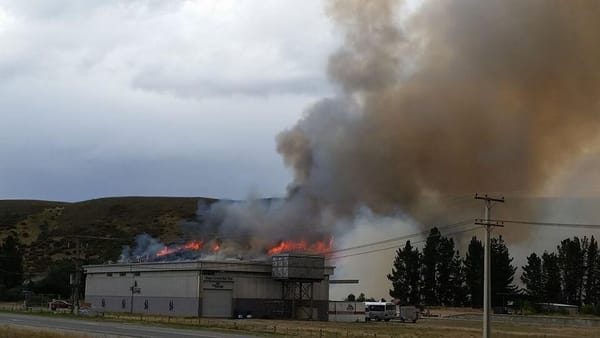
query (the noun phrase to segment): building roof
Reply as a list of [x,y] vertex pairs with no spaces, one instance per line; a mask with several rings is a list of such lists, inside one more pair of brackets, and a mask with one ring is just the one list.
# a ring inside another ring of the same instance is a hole
[[[104,273],[111,272],[115,273],[124,272],[165,271],[195,271],[206,270],[226,272],[238,272],[261,273],[272,274],[272,264],[271,260],[257,261],[225,260],[198,260],[194,261],[179,261],[157,262],[127,263],[119,263],[95,265],[87,265],[83,266],[85,274]],[[333,275],[334,267],[330,266],[324,269],[324,275]]]

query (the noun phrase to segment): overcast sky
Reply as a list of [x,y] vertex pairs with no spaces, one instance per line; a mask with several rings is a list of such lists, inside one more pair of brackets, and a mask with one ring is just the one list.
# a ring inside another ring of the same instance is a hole
[[293,125],[307,105],[333,91],[325,76],[326,57],[339,43],[339,36],[325,15],[322,1],[296,1],[292,9],[290,3],[276,0],[123,1],[46,1],[0,0],[0,198],[29,198],[74,201],[104,196],[131,195],[207,196],[222,198],[244,198],[250,193],[262,196],[282,196],[291,176],[276,151],[274,137],[282,130]]

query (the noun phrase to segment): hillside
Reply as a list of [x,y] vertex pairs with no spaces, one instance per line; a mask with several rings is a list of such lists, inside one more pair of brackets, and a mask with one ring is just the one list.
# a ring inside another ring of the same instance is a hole
[[87,239],[82,241],[82,255],[89,262],[99,262],[118,259],[123,244],[132,243],[136,234],[147,233],[166,242],[176,240],[181,234],[181,223],[194,220],[198,201],[202,200],[209,205],[215,199],[203,198],[158,197],[116,197],[97,199],[73,203],[30,200],[0,200],[0,240],[4,240],[7,236],[12,235],[18,238],[24,253],[24,268],[26,273],[33,274],[44,273],[50,264],[61,259],[73,257],[75,253],[73,235],[109,237],[117,239],[115,241]]

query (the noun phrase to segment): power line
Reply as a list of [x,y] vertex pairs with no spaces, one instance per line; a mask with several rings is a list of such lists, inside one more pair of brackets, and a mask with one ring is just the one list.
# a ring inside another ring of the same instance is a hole
[[[398,249],[398,246],[389,246],[391,247],[380,248],[362,252],[354,253],[340,256],[330,257],[326,259],[328,260],[332,260],[349,257],[379,252],[394,249]],[[479,225],[478,227],[474,227],[458,231],[453,232],[446,234],[446,236],[450,236],[459,234],[467,232],[478,229],[480,229]],[[422,243],[427,241],[427,239],[424,239],[412,242],[414,244]],[[437,236],[442,236],[442,234],[441,234]]]
[[567,223],[545,222],[526,221],[516,220],[492,220],[490,221],[497,222],[528,225],[542,226],[561,227],[584,228],[596,228],[600,229],[600,224],[594,224],[572,223]]
[[[393,242],[400,241],[408,239],[419,236],[427,235],[434,227],[417,233],[410,234],[388,239],[375,242],[365,243],[360,245],[339,249],[329,251],[323,254],[328,255],[340,252],[353,250],[377,245],[385,244]],[[450,224],[437,227],[439,231],[442,230],[460,226],[468,224],[472,222],[472,219],[469,219],[458,222]]]

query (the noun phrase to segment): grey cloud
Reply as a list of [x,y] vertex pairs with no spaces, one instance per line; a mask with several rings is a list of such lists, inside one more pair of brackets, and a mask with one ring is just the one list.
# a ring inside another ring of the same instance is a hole
[[327,84],[324,77],[312,76],[287,76],[279,78],[245,79],[241,78],[233,80],[221,79],[215,76],[207,77],[200,74],[196,77],[190,76],[184,77],[153,71],[146,71],[136,76],[132,82],[132,87],[162,93],[167,93],[186,98],[200,98],[214,96],[246,95],[253,96],[264,96],[286,94],[300,95],[309,94],[316,94],[320,95],[331,92],[331,88]]
[[195,158],[180,158],[157,157],[152,159],[136,158],[117,158],[113,159],[101,158],[86,160],[84,155],[51,153],[46,156],[38,153],[36,157],[31,157],[29,153],[24,153],[17,157],[13,156],[11,163],[3,163],[0,167],[0,197],[10,199],[17,198],[75,201],[106,196],[128,196],[135,195],[158,196],[203,196],[221,198],[245,198],[256,182],[262,182],[260,190],[267,195],[281,194],[281,188],[290,178],[283,172],[270,172],[269,180],[265,181],[263,164],[258,161],[234,159],[226,155],[215,155]]

